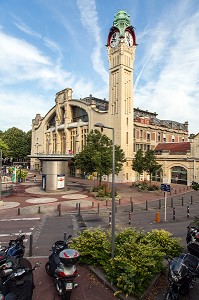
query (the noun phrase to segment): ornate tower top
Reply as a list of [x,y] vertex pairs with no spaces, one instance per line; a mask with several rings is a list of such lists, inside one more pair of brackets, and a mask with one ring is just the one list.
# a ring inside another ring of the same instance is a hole
[[120,10],[114,17],[113,26],[118,28],[120,33],[120,36],[124,36],[125,29],[130,26],[130,16],[128,15],[127,14],[124,10]]
[[110,29],[107,42],[107,46],[109,46],[112,48],[118,47],[117,46],[121,43],[119,42],[124,41],[128,47],[136,46],[136,39],[135,35],[134,28],[130,23],[130,17],[124,10],[120,10],[114,17],[113,25]]

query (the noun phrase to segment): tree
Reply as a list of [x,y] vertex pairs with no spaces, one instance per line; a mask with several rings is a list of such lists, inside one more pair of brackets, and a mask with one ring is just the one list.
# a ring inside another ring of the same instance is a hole
[[27,133],[15,127],[12,127],[3,133],[2,137],[3,141],[7,144],[9,148],[9,152],[8,155],[10,158],[12,157],[14,161],[18,161],[23,159],[27,157],[28,154],[30,154],[30,149],[31,145],[30,138],[30,132]]
[[153,150],[148,150],[145,152],[144,163],[144,170],[147,171],[150,176],[150,181],[151,183],[152,175],[153,173],[157,173],[156,172],[161,170],[162,165],[158,164],[156,160],[155,154]]
[[9,149],[8,145],[1,139],[3,138],[0,138],[0,150],[2,150],[2,157],[6,157],[8,155]]
[[137,172],[138,172],[139,176],[139,180],[140,180],[140,176],[143,172],[144,171],[145,159],[143,153],[143,152],[140,148],[135,155],[135,159],[134,157],[132,164],[132,169]]
[[[112,172],[112,141],[105,135],[101,133],[97,130],[92,130],[87,137],[86,144],[81,152],[74,157],[75,161],[75,165],[78,169],[82,169],[86,174],[92,174],[93,172],[97,172],[97,176],[101,185],[101,180],[103,175],[110,175]],[[117,145],[115,145],[115,174],[117,174],[121,171],[123,163],[126,161],[124,151]]]

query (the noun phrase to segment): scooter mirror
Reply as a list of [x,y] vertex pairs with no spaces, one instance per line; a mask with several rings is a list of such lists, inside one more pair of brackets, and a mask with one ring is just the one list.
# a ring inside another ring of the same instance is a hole
[[72,235],[70,235],[69,234],[68,239],[72,238]]
[[42,264],[40,262],[36,262],[35,264],[35,268],[37,268]]

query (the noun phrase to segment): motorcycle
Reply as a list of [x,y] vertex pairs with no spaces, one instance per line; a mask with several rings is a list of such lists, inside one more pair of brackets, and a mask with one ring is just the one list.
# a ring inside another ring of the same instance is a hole
[[24,255],[25,251],[24,240],[26,237],[23,233],[22,235],[22,231],[20,231],[18,236],[15,240],[13,239],[10,240],[8,246],[6,247],[1,248],[1,252],[2,250],[6,252],[7,256],[14,256],[18,258],[22,258]]
[[169,270],[168,274],[169,286],[165,295],[165,300],[178,300],[180,295],[184,295],[188,294],[189,291],[196,281],[197,277],[199,277],[199,259],[193,255],[189,253],[185,254],[183,253],[178,257],[176,257],[172,260],[168,260],[169,264]]
[[199,234],[199,226],[198,226],[194,223],[190,223],[188,227],[187,226],[187,231],[186,242],[187,244],[191,242],[195,241],[195,237],[198,232]]
[[16,296],[12,293],[10,293],[5,296],[1,293],[1,290],[0,293],[0,300],[17,300]]
[[0,289],[1,293],[0,293],[2,300],[31,300],[34,288],[33,271],[39,267],[41,263],[36,263],[33,269],[29,260],[24,258],[8,257],[5,252],[0,251]]
[[51,249],[52,253],[49,257],[48,261],[45,266],[45,269],[48,275],[54,277],[54,281],[56,290],[61,297],[65,300],[70,300],[71,294],[74,288],[78,286],[74,281],[77,275],[77,271],[76,264],[79,260],[80,255],[78,251],[74,249],[69,249],[69,239],[73,236],[69,235],[66,241],[58,241],[53,245]]

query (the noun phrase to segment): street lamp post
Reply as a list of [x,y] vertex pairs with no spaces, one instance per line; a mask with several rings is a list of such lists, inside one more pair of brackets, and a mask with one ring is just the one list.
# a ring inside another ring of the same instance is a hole
[[114,137],[115,139],[114,129],[113,127],[105,126],[105,125],[101,123],[97,123],[93,125],[96,127],[99,127],[103,129],[104,128],[112,130],[112,242],[111,253],[111,257],[114,258],[115,242],[115,144]]

